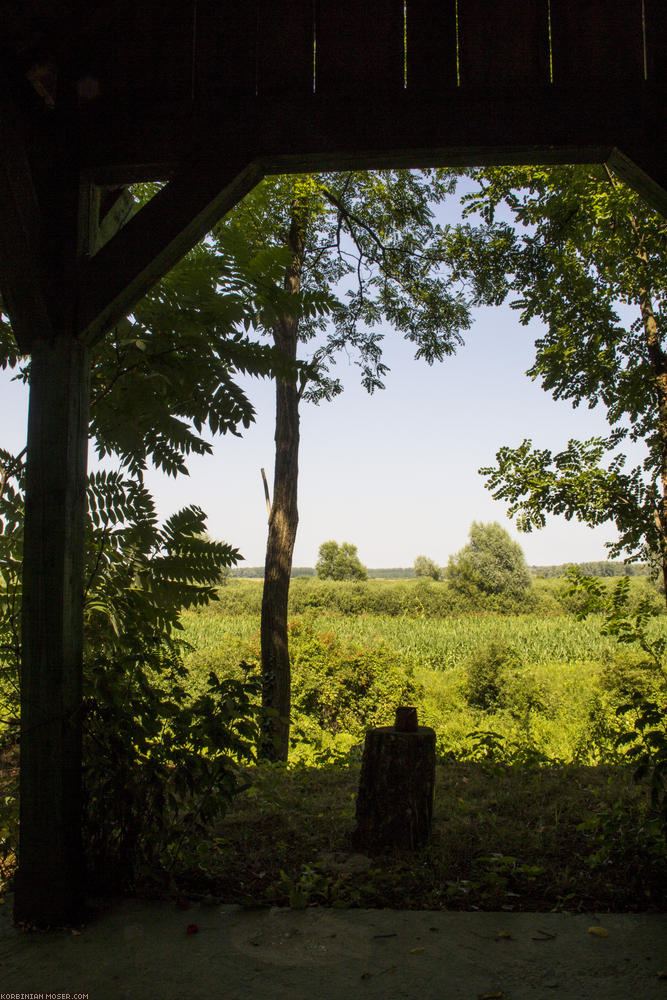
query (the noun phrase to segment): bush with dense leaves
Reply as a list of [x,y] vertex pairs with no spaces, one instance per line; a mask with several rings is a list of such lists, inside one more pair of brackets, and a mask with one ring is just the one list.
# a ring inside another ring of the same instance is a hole
[[479,595],[522,599],[531,588],[531,578],[521,548],[498,523],[483,524],[474,521],[470,530],[470,541],[460,552],[450,558],[447,570],[447,577],[452,587],[461,593],[473,597]]
[[356,546],[347,542],[340,544],[331,540],[322,544],[319,549],[318,558],[315,569],[318,578],[336,580],[367,580],[367,571],[359,559]]
[[[177,639],[182,608],[201,607],[216,596],[222,571],[237,558],[235,550],[206,536],[203,511],[187,506],[159,525],[152,498],[138,477],[100,471],[89,478],[86,570],[83,747],[83,836],[90,887],[99,890],[130,886],[136,876],[173,864],[188,842],[225,810],[246,783],[238,764],[252,760],[256,738],[258,680],[246,677],[222,681],[212,672],[205,690],[195,696],[183,660],[183,645]],[[22,514],[22,475],[17,474],[0,496],[0,691],[3,716],[18,716],[19,707]],[[4,815],[11,821],[0,824],[0,855],[16,852],[16,792],[8,788]],[[11,725],[2,736],[10,751],[15,728]],[[8,464],[6,453],[0,452],[0,463]]]
[[521,656],[513,645],[502,640],[492,639],[474,652],[465,663],[466,680],[464,694],[469,705],[487,712],[492,712],[503,709],[516,718],[521,718],[532,710],[543,711],[547,708],[544,695],[531,672],[524,666]]
[[259,677],[249,675],[240,680],[209,675],[206,692],[193,699],[178,647],[163,640],[150,647],[142,636],[127,637],[125,648],[109,658],[99,654],[86,663],[85,682],[84,770],[83,774],[84,812],[83,834],[89,889],[99,892],[131,887],[137,877],[157,877],[174,867],[216,819],[225,813],[232,799],[249,785],[240,764],[253,762],[257,737]]
[[342,731],[361,738],[367,728],[394,723],[395,708],[402,704],[413,704],[421,692],[413,677],[412,669],[398,653],[385,643],[368,646],[343,641],[332,633],[316,632],[303,622],[294,621],[289,624],[290,655],[292,664],[293,717],[305,716],[313,720],[324,730],[334,735]]
[[414,572],[416,577],[428,577],[436,581],[440,580],[442,575],[442,569],[431,559],[423,555],[418,555],[414,562]]

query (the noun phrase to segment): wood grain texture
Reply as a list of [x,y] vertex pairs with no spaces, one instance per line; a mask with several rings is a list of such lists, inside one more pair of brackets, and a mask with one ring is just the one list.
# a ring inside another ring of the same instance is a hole
[[259,0],[257,47],[257,91],[259,95],[277,95],[288,101],[291,93],[309,94],[313,92],[314,78],[314,0]]
[[[105,97],[114,96],[118,99],[151,95],[158,97],[190,95],[192,82],[193,36],[196,6],[195,0],[185,0],[181,3],[167,2],[160,0],[143,0],[126,11],[122,20],[115,19],[103,44],[104,64],[98,72],[99,94]],[[83,56],[79,55],[79,63],[83,66]]]
[[443,89],[457,86],[457,62],[456,9],[455,0],[446,0],[434,6],[431,0],[408,0],[406,12],[406,81],[408,90],[433,94]]
[[554,84],[579,86],[627,83],[636,84],[644,79],[644,60],[641,0],[575,0],[551,0],[551,17]]
[[651,86],[657,85],[664,87],[667,81],[667,7],[664,0],[644,0],[645,10],[645,32],[646,46],[647,80]]
[[499,0],[491,5],[485,0],[458,0],[460,78],[462,87],[542,86],[549,82],[548,7],[547,0]]
[[403,89],[404,77],[404,21],[402,0],[350,0],[343,4],[336,0],[316,0],[315,10],[316,32],[316,92],[321,93],[339,93],[341,100],[364,99],[369,92],[395,92]]
[[198,96],[210,93],[221,93],[226,101],[241,96],[255,95],[257,87],[257,45],[258,5],[257,0],[246,0],[233,4],[222,4],[217,0],[198,0],[197,10],[195,92]]
[[359,850],[370,851],[394,848],[413,850],[422,847],[427,843],[431,828],[435,780],[435,731],[428,727],[420,727],[414,732],[399,732],[392,725],[367,731],[365,740],[356,809],[356,828],[353,834],[353,844]]
[[51,321],[45,291],[45,272],[43,219],[28,155],[21,135],[18,111],[13,102],[8,82],[0,75],[0,198],[0,285],[5,305],[10,314],[15,337],[21,349],[28,352],[33,338],[39,336],[48,338],[51,334]]
[[80,919],[83,889],[81,838],[81,707],[83,613],[84,530],[88,431],[89,361],[87,349],[69,335],[48,343],[38,338],[32,345],[32,358],[26,479],[23,587],[23,630],[21,708],[20,863],[16,886],[15,919],[40,926],[61,926]]

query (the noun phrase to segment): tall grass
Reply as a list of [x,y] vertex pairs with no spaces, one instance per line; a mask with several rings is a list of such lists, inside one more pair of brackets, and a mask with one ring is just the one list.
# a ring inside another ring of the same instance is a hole
[[[379,665],[385,654],[401,661],[408,676],[417,682],[415,697],[421,722],[435,729],[439,753],[465,759],[470,752],[472,734],[486,733],[502,742],[506,759],[533,759],[594,764],[612,759],[619,725],[616,712],[625,676],[637,666],[638,654],[629,650],[620,651],[616,640],[601,634],[602,620],[593,616],[579,621],[574,614],[484,614],[435,617],[424,615],[340,614],[311,607],[292,619],[303,622],[314,636],[344,645],[352,656],[375,656]],[[259,614],[236,613],[214,606],[183,615],[184,637],[195,649],[186,657],[194,691],[202,687],[210,670],[233,675],[241,661],[259,662]],[[502,697],[489,707],[470,696],[471,677],[500,654],[507,661],[502,671]],[[292,750],[292,759],[313,762],[313,734],[299,738]],[[328,749],[343,750],[360,735],[340,733],[327,741]],[[293,732],[306,732],[307,727],[295,709]],[[651,628],[664,632],[667,621],[663,615],[653,620]]]
[[[460,664],[479,648],[494,639],[514,646],[524,662],[536,665],[556,661],[564,663],[585,661],[608,662],[614,655],[615,641],[600,634],[600,622],[593,617],[580,621],[571,616],[543,617],[533,615],[468,617],[437,619],[370,615],[353,616],[325,615],[310,613],[307,620],[313,629],[365,644],[385,641],[415,666],[435,670],[447,670]],[[259,618],[255,615],[221,615],[210,609],[184,614],[184,638],[201,654],[217,653],[226,663],[239,655],[248,657],[248,646],[259,633]]]

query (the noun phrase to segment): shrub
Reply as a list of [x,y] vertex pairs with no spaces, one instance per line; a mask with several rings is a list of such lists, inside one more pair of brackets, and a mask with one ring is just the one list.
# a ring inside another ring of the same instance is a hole
[[474,521],[470,530],[470,542],[457,554],[450,558],[447,570],[447,578],[455,589],[466,595],[506,596],[514,599],[524,597],[531,587],[531,580],[521,548],[498,523],[484,524]]
[[357,547],[344,541],[341,545],[334,541],[326,541],[320,547],[316,567],[316,574],[321,579],[344,580],[367,580],[367,571],[360,561],[357,554]]
[[83,790],[85,803],[83,832],[89,885],[97,892],[131,887],[139,874],[155,876],[167,866],[176,864],[181,853],[204,828],[225,813],[233,797],[248,786],[238,763],[253,761],[257,734],[259,680],[248,675],[242,680],[221,680],[211,672],[205,692],[193,699],[187,691],[189,679],[177,645],[163,639],[150,647],[141,636],[126,637],[123,650],[110,658],[99,653],[87,662],[84,678],[85,709]]
[[504,676],[508,669],[515,669],[520,666],[521,660],[516,650],[507,643],[497,640],[491,640],[476,651],[467,661],[465,665],[466,682],[465,687],[465,696],[470,706],[487,711],[493,711],[500,707]]
[[313,720],[324,730],[332,734],[344,732],[360,738],[368,727],[393,723],[396,706],[403,704],[412,704],[420,694],[420,688],[414,680],[411,666],[388,645],[382,642],[372,646],[343,641],[332,633],[318,633],[297,620],[289,625],[290,654],[292,663],[293,707],[294,724],[298,730],[298,716],[305,716]]
[[442,575],[442,570],[433,560],[423,555],[419,555],[414,562],[414,572],[416,577],[429,577],[436,581],[440,580]]
[[497,639],[492,639],[476,651],[465,664],[466,682],[464,692],[469,705],[487,712],[503,709],[516,718],[524,718],[532,710],[544,711],[546,707],[545,695],[532,672],[525,668],[520,655],[513,645]]

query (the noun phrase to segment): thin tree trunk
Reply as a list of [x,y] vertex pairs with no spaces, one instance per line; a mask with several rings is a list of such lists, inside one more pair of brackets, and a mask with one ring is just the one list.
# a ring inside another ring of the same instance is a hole
[[[288,602],[292,560],[298,524],[298,518],[299,392],[295,378],[291,380],[276,379],[276,417],[274,486],[267,544],[261,618],[262,710],[260,753],[263,758],[273,761],[286,761],[288,757],[291,697],[291,677],[287,630]],[[305,214],[297,202],[293,207],[289,240],[293,256],[285,278],[285,289],[295,295],[300,289],[304,247]],[[298,338],[298,317],[291,315],[282,318],[273,328],[275,346],[291,361],[296,361]]]

